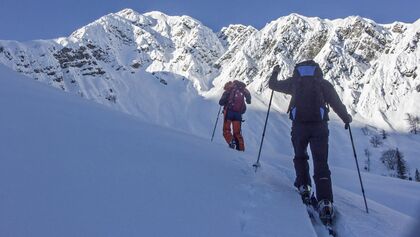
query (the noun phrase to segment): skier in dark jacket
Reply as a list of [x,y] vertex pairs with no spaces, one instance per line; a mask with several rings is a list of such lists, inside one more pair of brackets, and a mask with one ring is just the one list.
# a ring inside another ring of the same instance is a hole
[[309,171],[307,147],[310,145],[313,160],[314,170],[314,180],[316,187],[316,197],[319,202],[318,205],[319,215],[323,221],[332,220],[334,213],[332,202],[333,198],[331,178],[331,173],[328,164],[328,139],[329,133],[328,124],[329,116],[328,118],[329,105],[334,110],[346,125],[352,122],[352,118],[348,113],[345,107],[331,83],[323,79],[323,74],[318,64],[311,60],[296,64],[292,77],[286,79],[278,82],[277,77],[280,70],[278,65],[274,67],[269,83],[269,88],[275,91],[281,92],[292,96],[288,110],[289,116],[292,121],[292,127],[291,138],[295,155],[294,160],[294,164],[296,175],[295,185],[302,196],[302,200],[307,204],[310,202],[311,188],[311,181]]
[[[243,136],[242,136],[241,132],[242,114],[244,114],[246,110],[245,100],[247,104],[251,104],[251,97],[250,93],[246,88],[245,83],[236,80],[232,82],[227,82],[224,87],[224,93],[219,101],[219,105],[224,106],[223,112],[224,114],[223,135],[230,148],[235,149],[235,148],[240,151],[244,151],[245,149]],[[232,132],[232,128],[233,126],[233,135]]]

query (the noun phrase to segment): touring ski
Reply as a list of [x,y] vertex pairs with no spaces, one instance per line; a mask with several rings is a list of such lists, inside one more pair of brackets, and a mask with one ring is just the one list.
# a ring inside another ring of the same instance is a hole
[[317,207],[318,202],[313,193],[311,195],[307,196],[301,196],[302,200],[305,205],[307,209],[308,214],[314,224],[321,225],[323,225],[328,232],[329,235],[334,237],[338,237],[338,236],[331,219],[325,220],[321,220],[321,219],[318,214]]

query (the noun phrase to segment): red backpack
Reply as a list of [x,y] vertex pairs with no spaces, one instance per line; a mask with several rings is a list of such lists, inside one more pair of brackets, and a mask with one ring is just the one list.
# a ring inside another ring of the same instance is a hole
[[242,113],[242,114],[245,113],[246,109],[245,100],[244,102],[245,96],[245,89],[246,85],[242,82],[238,81],[234,81],[232,88],[230,90],[229,96],[227,104],[227,109],[231,111]]

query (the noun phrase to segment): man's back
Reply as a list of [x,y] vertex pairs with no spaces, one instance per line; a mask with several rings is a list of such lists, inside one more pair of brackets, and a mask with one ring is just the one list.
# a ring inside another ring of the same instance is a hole
[[[322,98],[325,102],[325,104],[329,105],[339,116],[346,124],[349,119],[345,105],[342,103],[337,93],[331,83],[326,80],[322,78],[318,78],[314,83],[319,83],[320,92],[322,93]],[[291,99],[288,112],[291,112],[291,110],[295,105],[297,94],[302,92],[297,88],[299,88],[300,80],[304,80],[308,78],[302,78],[300,79],[295,75],[284,80],[277,81],[278,71],[274,70],[272,75],[269,81],[269,88],[275,91],[281,92],[287,94],[292,95],[292,99]],[[328,120],[327,113],[325,119]],[[310,98],[307,99],[310,100]]]

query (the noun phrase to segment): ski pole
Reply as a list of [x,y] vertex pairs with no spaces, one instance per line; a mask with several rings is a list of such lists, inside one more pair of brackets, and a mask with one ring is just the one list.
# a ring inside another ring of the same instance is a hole
[[269,103],[268,109],[266,117],[265,123],[261,140],[259,149],[258,156],[256,163],[253,164],[254,169],[255,167],[255,172],[257,172],[258,167],[260,167],[261,166],[259,162],[262,148],[263,143],[265,135],[267,123],[271,106],[273,96],[274,92],[274,90],[272,90]]
[[359,178],[361,186],[361,188],[364,200],[366,211],[368,213],[369,213],[366,199],[365,194],[365,193],[361,176],[359,167],[358,162],[357,156],[355,148],[352,134],[351,129],[349,124],[346,125],[346,126],[349,130],[350,137],[352,145],[354,155],[357,168]]
[[221,111],[222,105],[221,107],[220,105],[219,110],[217,114],[217,117],[213,131],[211,139],[211,143],[213,140],[214,136],[217,125],[219,118],[219,116]]

